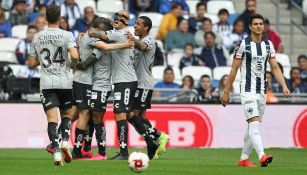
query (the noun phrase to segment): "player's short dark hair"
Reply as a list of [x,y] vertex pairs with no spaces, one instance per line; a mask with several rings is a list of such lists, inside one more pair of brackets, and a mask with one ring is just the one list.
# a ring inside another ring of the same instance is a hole
[[152,26],[152,22],[150,18],[146,16],[139,16],[141,17],[137,17],[143,20],[143,25],[146,27],[148,27],[148,32],[151,30]]
[[100,25],[103,24],[103,29],[100,29],[105,31],[112,30],[113,28],[113,27],[111,23],[111,20],[103,17],[97,17],[99,18],[95,18],[92,23],[91,26],[95,28],[100,28]]
[[210,76],[206,74],[205,74],[201,76],[200,79],[201,81],[203,78],[207,78],[210,79]]
[[184,49],[186,49],[187,46],[191,46],[193,49],[194,47],[192,43],[187,43],[184,45]]
[[297,61],[299,61],[303,59],[306,59],[307,61],[307,56],[303,54],[302,54],[298,56]]
[[202,2],[198,2],[196,6],[196,10],[197,9],[202,6],[205,6],[205,9],[207,9],[207,5],[206,4]]
[[218,16],[225,14],[228,16],[229,16],[229,13],[227,9],[223,8],[218,11]]
[[46,18],[48,23],[52,24],[56,23],[59,19],[61,14],[60,7],[56,5],[49,5],[51,6],[47,6],[46,13]]
[[172,71],[172,73],[174,73],[173,68],[171,66],[167,66],[164,70],[164,74],[168,71]]
[[204,35],[204,39],[205,38],[209,35],[214,36],[212,37],[216,38],[216,34],[215,36],[214,32],[210,31],[208,33],[207,31]]
[[176,9],[179,7],[181,7],[182,10],[183,8],[182,4],[181,4],[178,2],[177,2],[175,3],[171,6],[171,10]]
[[29,25],[27,28],[27,32],[31,29],[36,29],[34,30],[38,31],[38,28],[37,27],[33,25]]
[[249,25],[252,25],[253,20],[256,19],[261,19],[264,23],[264,17],[262,15],[258,14],[255,14],[250,17]]

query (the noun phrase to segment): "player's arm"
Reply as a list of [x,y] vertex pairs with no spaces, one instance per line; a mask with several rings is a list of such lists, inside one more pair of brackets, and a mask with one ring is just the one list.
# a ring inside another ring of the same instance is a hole
[[76,69],[79,70],[85,70],[91,65],[95,64],[98,59],[97,60],[96,54],[92,53],[94,54],[91,54],[91,56],[89,56],[86,60],[82,62],[78,62],[76,65]]
[[37,57],[31,56],[29,56],[27,60],[28,62],[28,67],[32,69],[40,65],[40,63]]
[[78,48],[73,47],[71,48],[68,49],[68,50],[70,54],[71,58],[71,67],[75,67],[75,66],[77,63],[79,59],[79,53],[77,49]]
[[290,95],[290,92],[286,84],[285,80],[281,71],[279,68],[279,67],[275,58],[270,58],[269,61],[270,66],[271,64],[271,69],[274,76],[279,83],[282,87],[284,95],[287,97]]
[[145,51],[148,47],[148,45],[146,43],[142,42],[134,37],[130,32],[127,32],[126,35],[128,38],[129,39],[130,39],[135,42],[135,48],[139,50],[140,51]]
[[88,30],[88,35],[91,37],[100,38],[98,39],[105,40],[109,40],[109,38],[105,31],[100,31],[94,28],[90,28],[92,29]]
[[99,41],[95,42],[94,47],[98,48],[98,49],[106,51],[110,51],[120,49],[129,48],[134,47],[134,41],[130,40],[126,41],[128,42],[122,43],[116,43],[108,44],[102,41]]

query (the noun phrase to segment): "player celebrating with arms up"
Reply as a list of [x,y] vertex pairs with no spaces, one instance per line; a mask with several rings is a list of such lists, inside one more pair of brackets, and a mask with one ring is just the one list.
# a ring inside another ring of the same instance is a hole
[[[76,46],[75,40],[71,32],[65,31],[59,28],[60,8],[55,5],[47,6],[46,14],[46,18],[48,22],[48,28],[36,34],[31,44],[30,56],[29,59],[35,60],[30,67],[41,65],[40,92],[41,90],[41,101],[47,116],[48,124],[48,134],[49,138],[52,143],[52,147],[54,151],[54,161],[55,165],[62,165],[62,156],[60,151],[57,130],[59,109],[62,117],[62,122],[61,126],[62,138],[61,150],[64,156],[64,160],[67,164],[71,162],[71,156],[68,142],[70,133],[71,121],[72,93],[72,86],[73,76],[71,68],[71,64],[73,65],[77,62],[79,55]],[[68,56],[69,51],[71,58],[71,61]]]
[[267,61],[271,65],[272,71],[277,80],[282,86],[284,95],[288,97],[290,93],[287,87],[282,74],[275,59],[275,50],[270,40],[263,40],[264,19],[260,14],[256,14],[252,17],[251,15],[249,27],[252,35],[244,39],[238,44],[235,50],[235,53],[231,71],[221,100],[222,105],[225,106],[229,101],[229,93],[238,70],[240,67],[241,73],[241,103],[244,109],[245,114],[248,126],[244,139],[244,144],[240,160],[239,161],[239,166],[256,167],[248,158],[254,147],[258,155],[261,167],[265,167],[272,162],[273,158],[271,155],[265,155],[259,127],[263,117],[266,100],[265,102],[266,84],[266,75]]

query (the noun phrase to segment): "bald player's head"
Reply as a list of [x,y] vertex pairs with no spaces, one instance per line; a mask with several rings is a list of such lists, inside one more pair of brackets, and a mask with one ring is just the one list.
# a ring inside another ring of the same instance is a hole
[[127,26],[128,26],[128,25],[130,18],[129,12],[124,10],[119,10],[121,11],[116,12],[114,16],[114,28],[119,29],[123,28]]

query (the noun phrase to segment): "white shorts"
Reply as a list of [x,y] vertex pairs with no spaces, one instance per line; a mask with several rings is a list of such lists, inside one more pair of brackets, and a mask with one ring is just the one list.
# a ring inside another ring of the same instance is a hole
[[259,116],[260,118],[260,120],[262,120],[266,103],[266,95],[264,94],[245,93],[244,93],[242,93],[240,94],[241,98],[241,103],[243,107],[246,118],[246,120]]

